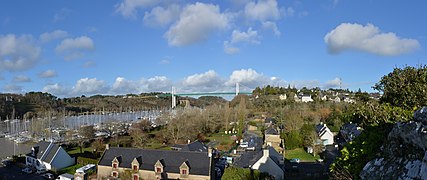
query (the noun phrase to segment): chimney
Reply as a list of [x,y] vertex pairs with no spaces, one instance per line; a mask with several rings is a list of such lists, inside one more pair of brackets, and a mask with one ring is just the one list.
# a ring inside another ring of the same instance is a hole
[[212,148],[210,147],[208,147],[208,157],[211,158],[212,156]]
[[269,157],[269,148],[268,147],[264,149],[263,150],[263,156],[265,157]]
[[105,149],[108,150],[109,150],[109,144],[105,144]]

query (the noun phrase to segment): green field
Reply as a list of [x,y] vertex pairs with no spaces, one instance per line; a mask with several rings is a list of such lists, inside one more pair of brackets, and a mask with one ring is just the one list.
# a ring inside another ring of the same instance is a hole
[[232,139],[230,134],[220,133],[215,133],[217,134],[212,134],[208,137],[205,138],[212,142],[217,142],[216,147],[214,148],[218,148],[220,150],[229,150],[232,146],[234,142],[234,140]]
[[303,162],[314,162],[319,159],[320,159],[319,155],[313,156],[305,151],[304,149],[300,148],[295,148],[297,149],[290,150],[286,150],[285,153],[285,159],[289,160],[293,158],[298,158]]

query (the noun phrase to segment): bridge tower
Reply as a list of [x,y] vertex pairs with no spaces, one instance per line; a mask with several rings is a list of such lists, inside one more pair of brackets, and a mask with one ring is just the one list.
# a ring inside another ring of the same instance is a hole
[[235,92],[236,97],[239,93],[239,83],[236,83]]
[[172,109],[176,107],[176,96],[175,95],[176,91],[175,87],[172,87],[171,92],[171,97],[172,101],[171,106]]

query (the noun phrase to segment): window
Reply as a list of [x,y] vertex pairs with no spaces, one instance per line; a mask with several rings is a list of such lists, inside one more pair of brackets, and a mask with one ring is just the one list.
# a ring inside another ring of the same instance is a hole
[[133,165],[133,170],[136,171],[138,170],[138,166],[137,165]]
[[113,168],[117,168],[117,163],[113,163]]
[[135,174],[134,176],[133,174],[133,180],[139,180],[139,176]]
[[187,174],[187,170],[186,169],[182,169],[181,172],[181,174],[186,175]]
[[161,173],[161,168],[159,167],[157,167],[156,170],[157,173]]
[[111,176],[115,177],[118,177],[118,173],[116,172],[111,173],[114,174]]

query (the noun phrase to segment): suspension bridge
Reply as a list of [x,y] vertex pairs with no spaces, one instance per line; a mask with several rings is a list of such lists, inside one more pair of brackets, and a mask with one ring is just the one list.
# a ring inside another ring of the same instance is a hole
[[[185,96],[189,97],[196,96],[236,96],[240,94],[251,95],[252,93],[252,88],[236,83],[235,86],[235,91],[233,92],[201,92],[183,93],[177,93],[175,87],[172,87],[171,92],[170,94],[164,94],[161,96],[171,96],[171,107],[174,108],[175,108],[177,104],[177,100],[176,98],[180,96]],[[240,86],[242,86],[251,91],[241,91],[240,88],[241,90]]]

